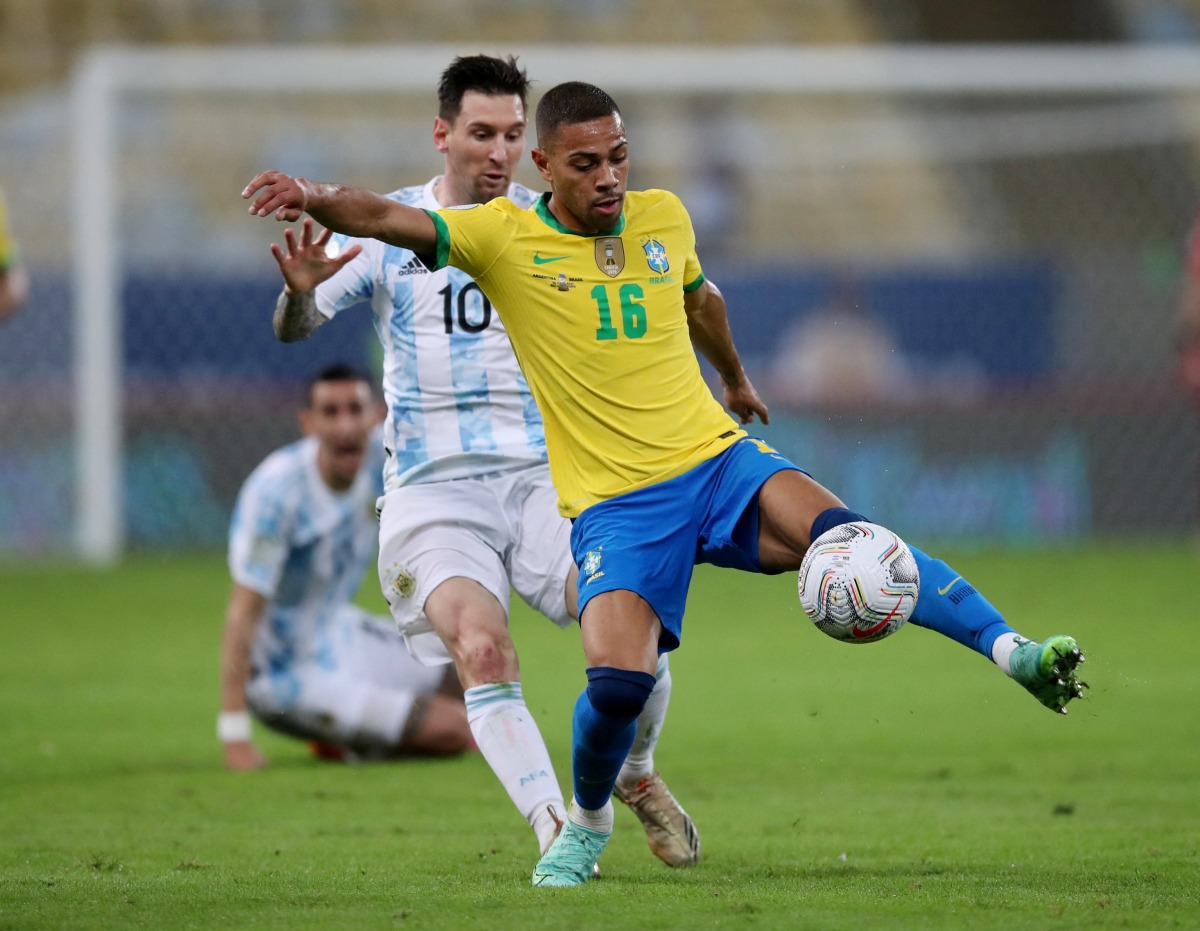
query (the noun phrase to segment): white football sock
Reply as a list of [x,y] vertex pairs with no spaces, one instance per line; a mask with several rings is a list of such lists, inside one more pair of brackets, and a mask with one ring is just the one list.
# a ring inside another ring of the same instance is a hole
[[561,801],[548,803],[539,807],[530,820],[538,840],[540,853],[544,854],[556,837],[567,817],[565,807]]
[[654,772],[653,754],[667,713],[672,683],[667,654],[661,654],[656,671],[656,683],[637,721],[637,731],[633,745],[623,764],[617,780],[623,787],[631,788]]
[[571,821],[589,829],[606,833],[612,833],[614,822],[614,809],[610,799],[601,809],[593,810],[583,808],[573,799],[569,809],[569,816]]
[[524,703],[521,685],[518,681],[488,684],[467,689],[464,694],[469,726],[481,753],[506,790],[515,805],[537,834],[540,848],[544,851],[553,839],[557,825],[554,819],[566,818],[563,797],[546,748],[535,721]]
[[1006,675],[1012,677],[1011,664],[1011,656],[1018,644],[1029,641],[1015,633],[1000,635],[994,642],[991,649],[991,655],[993,660]]

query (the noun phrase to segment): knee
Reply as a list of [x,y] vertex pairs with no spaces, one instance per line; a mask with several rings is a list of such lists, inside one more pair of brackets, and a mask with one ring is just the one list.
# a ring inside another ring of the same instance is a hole
[[646,673],[607,667],[592,667],[587,670],[588,681],[587,694],[592,707],[598,712],[616,717],[635,718],[640,714],[656,682],[655,677]]
[[506,628],[502,626],[465,624],[460,627],[458,638],[452,649],[460,679],[467,687],[487,682],[516,681],[519,677],[519,669],[515,647]]
[[432,626],[453,657],[464,688],[490,682],[515,681],[519,675],[515,649],[508,631],[506,612],[494,595],[479,584],[465,579],[457,578],[441,583],[426,600],[424,610]]

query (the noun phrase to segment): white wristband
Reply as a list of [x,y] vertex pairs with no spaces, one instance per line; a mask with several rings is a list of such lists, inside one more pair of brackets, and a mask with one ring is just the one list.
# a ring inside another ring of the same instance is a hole
[[236,742],[242,742],[251,740],[251,722],[250,715],[245,711],[237,711],[235,712],[219,712],[217,719],[217,736],[223,743]]

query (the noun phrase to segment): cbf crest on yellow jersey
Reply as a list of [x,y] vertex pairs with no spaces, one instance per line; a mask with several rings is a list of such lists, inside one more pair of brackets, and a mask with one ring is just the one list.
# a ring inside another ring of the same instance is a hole
[[437,267],[453,265],[472,275],[502,318],[545,423],[548,456],[562,514],[572,518],[593,503],[677,476],[722,451],[745,434],[717,402],[704,380],[690,339],[683,296],[704,284],[690,219],[677,196],[663,190],[628,192],[618,225],[596,236],[577,233],[560,224],[548,209],[549,194],[525,211],[503,197],[473,208],[429,211],[438,229]]

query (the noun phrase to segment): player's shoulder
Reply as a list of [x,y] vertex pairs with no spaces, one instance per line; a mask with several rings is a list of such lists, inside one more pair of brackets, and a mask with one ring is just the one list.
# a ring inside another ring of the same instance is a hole
[[309,465],[315,453],[315,440],[306,437],[283,446],[268,454],[250,474],[243,485],[243,494],[259,499],[280,502],[297,497],[303,486]]
[[506,217],[517,217],[527,214],[531,206],[536,203],[541,195],[523,186],[513,183],[504,195],[498,196],[483,204],[462,205],[445,209],[449,211],[490,211],[498,213]]
[[514,181],[510,186],[506,194],[507,199],[511,202],[518,208],[522,210],[527,210],[537,202],[541,196],[541,193]]
[[662,189],[649,189],[638,191],[631,191],[626,193],[626,202],[628,207],[644,211],[659,210],[686,212],[683,203],[677,195],[670,191]]
[[450,210],[469,210],[475,207],[484,212],[491,211],[497,213],[507,218],[516,218],[526,213],[529,205],[523,205],[519,202],[512,199],[506,194],[499,196],[484,204],[450,208]]
[[434,182],[430,181],[423,184],[403,187],[390,192],[385,196],[389,199],[408,206],[416,206],[422,204],[428,197],[427,191]]
[[680,198],[672,192],[659,189],[645,190],[626,194],[625,212],[626,228],[630,235],[645,237],[663,237],[677,234],[687,236],[691,228],[691,219]]
[[527,220],[530,214],[529,210],[511,199],[506,194],[494,198],[486,203],[466,204],[442,208],[435,212],[452,228],[462,224],[472,226],[479,230],[490,230],[496,235],[500,235],[499,231],[519,226]]

